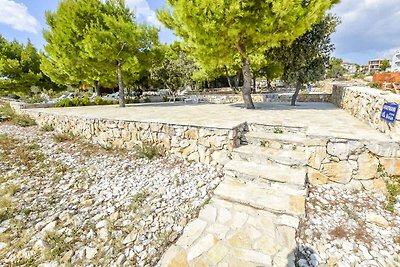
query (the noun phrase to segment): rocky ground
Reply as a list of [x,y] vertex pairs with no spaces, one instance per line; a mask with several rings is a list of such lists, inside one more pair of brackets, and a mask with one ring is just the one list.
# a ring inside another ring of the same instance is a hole
[[17,265],[34,266],[56,266],[60,264],[76,266],[153,266],[165,250],[181,233],[188,221],[197,216],[200,207],[208,201],[210,193],[222,179],[215,168],[197,163],[190,163],[174,158],[158,158],[150,160],[138,157],[138,152],[116,151],[85,143],[74,136],[55,134],[50,127],[41,130],[36,126],[23,128],[3,122],[0,126],[0,266],[13,266]]
[[329,185],[311,187],[306,209],[307,216],[302,220],[297,242],[300,246],[301,258],[298,262],[298,266],[336,266],[340,267],[357,266],[373,267],[377,266],[382,267],[400,266],[400,199],[395,200],[392,206],[383,194],[376,194],[366,191],[354,191]]

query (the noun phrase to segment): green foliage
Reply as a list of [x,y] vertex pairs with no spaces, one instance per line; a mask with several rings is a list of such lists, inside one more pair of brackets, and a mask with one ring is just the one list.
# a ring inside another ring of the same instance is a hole
[[14,124],[22,127],[26,127],[36,125],[36,124],[35,120],[34,120],[27,115],[20,115],[16,114],[9,104],[5,104],[2,106],[0,106],[0,117],[5,117],[6,119],[7,120]]
[[91,105],[91,103],[88,96],[83,96],[85,97],[77,98],[71,98],[73,99],[66,98],[62,99],[54,104],[55,107],[66,107],[83,106],[87,106]]
[[368,86],[372,88],[380,89],[382,88],[382,84],[378,82],[372,82],[368,83]]
[[55,130],[53,126],[48,124],[43,125],[40,129],[41,131],[46,132],[51,132]]
[[343,61],[342,59],[332,57],[330,60],[329,65],[328,72],[327,70],[326,77],[329,78],[337,78],[344,75],[343,74],[347,71],[340,65],[344,62]]
[[273,133],[276,134],[283,134],[284,133],[283,129],[279,128],[274,128]]
[[71,141],[77,138],[76,137],[76,136],[71,133],[57,133],[59,134],[54,134],[53,138],[54,140],[55,141],[59,143]]
[[165,88],[169,89],[174,93],[178,90],[183,88],[193,83],[192,78],[193,74],[196,69],[194,61],[190,59],[187,55],[182,49],[179,43],[175,42],[175,43],[169,46],[160,46],[157,51],[158,55],[158,59],[153,62],[153,66],[150,70],[151,79],[155,82],[162,85]]
[[49,88],[60,89],[56,84],[51,83],[50,79],[41,72],[40,67],[40,55],[29,39],[25,45],[16,41],[16,40],[9,42],[0,34],[0,92],[23,93],[30,93],[30,88],[34,86],[40,90],[40,88]]
[[280,46],[284,43],[290,43],[307,31],[311,25],[320,21],[325,13],[337,0],[293,1],[282,0],[270,1],[200,0],[189,1],[183,0],[168,0],[168,6],[157,13],[158,17],[168,28],[173,29],[178,36],[188,45],[191,54],[200,66],[213,65],[217,67],[232,66],[238,61],[243,70],[244,82],[243,92],[245,97],[245,107],[254,108],[250,95],[251,78],[250,73],[251,60],[264,54],[266,50]]
[[137,149],[137,153],[139,157],[151,159],[162,156],[163,154],[161,150],[155,145],[151,144],[147,144],[145,143],[135,149]]
[[[138,80],[150,64],[152,47],[157,41],[158,29],[141,24],[137,24],[134,20],[134,14],[125,6],[125,2],[121,0],[108,0],[104,1],[92,0],[62,0],[59,5],[56,12],[46,12],[46,19],[49,29],[44,31],[44,37],[47,42],[45,49],[46,53],[43,57],[42,69],[55,81],[65,84],[93,83],[96,85],[101,84],[112,87],[118,84],[120,88],[120,99],[124,102],[123,86],[124,80],[129,83]],[[119,75],[115,75],[117,70]]]
[[395,205],[397,201],[396,199],[399,195],[400,197],[400,176],[393,176],[389,177],[386,183],[388,192],[388,203],[386,207],[386,209],[392,212],[394,211],[394,205]]
[[288,82],[292,82],[302,84],[313,82],[323,79],[327,68],[329,64],[330,55],[334,48],[333,44],[331,44],[330,36],[335,30],[339,22],[338,18],[331,15],[327,15],[318,23],[312,25],[312,28],[303,35],[297,39],[289,46],[284,46],[276,50],[276,55],[283,67],[283,79]]
[[34,95],[31,97],[27,98],[26,102],[29,103],[40,103],[45,102],[45,99],[42,97],[38,95]]
[[380,68],[381,71],[385,71],[389,68],[391,67],[390,61],[386,59],[382,61]]

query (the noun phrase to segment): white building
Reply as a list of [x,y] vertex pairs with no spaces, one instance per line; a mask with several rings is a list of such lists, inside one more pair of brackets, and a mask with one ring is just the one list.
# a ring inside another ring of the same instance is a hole
[[351,74],[355,74],[357,71],[357,65],[353,63],[344,62],[340,65],[346,70],[347,73]]
[[391,65],[391,71],[394,72],[400,72],[400,49],[396,51],[392,58]]

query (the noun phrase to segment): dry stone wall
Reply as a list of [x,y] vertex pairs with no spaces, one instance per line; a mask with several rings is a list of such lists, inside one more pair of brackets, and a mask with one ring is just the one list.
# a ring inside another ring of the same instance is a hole
[[[241,94],[234,94],[230,95],[226,94],[227,95],[204,95],[204,97],[208,103],[224,104],[233,103],[243,102],[243,98]],[[271,94],[252,94],[252,98],[254,102],[290,102],[292,95],[290,94],[282,94],[275,93]],[[315,94],[299,94],[297,100],[299,102],[331,102],[331,94],[321,93]]]
[[38,125],[52,125],[57,131],[65,133],[70,133],[84,137],[92,142],[105,146],[111,146],[132,149],[136,146],[145,143],[155,145],[169,154],[176,155],[185,159],[199,162],[215,164],[222,164],[228,160],[228,154],[235,147],[239,145],[241,135],[245,128],[245,124],[236,127],[231,129],[225,128],[213,128],[194,126],[158,123],[131,121],[98,119],[68,116],[28,110],[20,109],[20,112],[27,114],[35,119]]
[[334,85],[332,96],[332,103],[343,109],[351,114],[355,117],[367,123],[374,128],[383,133],[390,135],[395,140],[400,141],[400,115],[398,115],[396,121],[393,123],[389,123],[381,119],[380,117],[383,105],[386,102],[395,103],[400,104],[400,95],[397,95],[379,90],[365,87],[347,87],[343,85]]
[[400,175],[400,145],[396,142],[381,142],[365,140],[359,140],[336,138],[317,139],[319,137],[309,137],[313,142],[307,145],[308,169],[308,179],[311,184],[321,184],[334,183],[346,185],[352,188],[359,188],[373,189],[381,191],[385,190],[385,182],[379,176],[379,171],[385,171],[392,175]]

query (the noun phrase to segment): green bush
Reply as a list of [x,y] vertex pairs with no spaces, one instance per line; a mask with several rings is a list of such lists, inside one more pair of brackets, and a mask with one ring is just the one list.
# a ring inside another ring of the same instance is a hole
[[15,124],[22,127],[26,127],[36,125],[36,124],[35,120],[26,115],[18,115],[13,118],[14,125]]
[[93,100],[94,104],[97,105],[103,105],[104,103],[103,98],[100,96],[96,96]]
[[158,157],[160,157],[164,154],[162,152],[156,145],[152,144],[147,144],[145,143],[140,146],[136,147],[137,151],[139,157],[151,159]]
[[57,107],[71,107],[73,106],[73,102],[72,100],[68,98],[63,98],[65,99],[62,99],[57,102],[56,102],[54,106]]
[[380,88],[382,88],[382,84],[378,82],[371,82],[367,84],[369,85],[368,86],[372,88],[382,89]]
[[48,124],[46,124],[42,126],[40,130],[44,132],[51,132],[55,130],[53,126]]
[[36,103],[40,103],[45,102],[45,99],[43,97],[36,95],[35,95],[31,97],[26,100],[27,103],[32,103],[30,104]]
[[36,125],[36,124],[35,120],[34,120],[27,115],[20,115],[16,114],[9,104],[5,104],[2,106],[0,106],[0,117],[5,117],[7,121],[11,121],[14,124],[22,127],[26,127]]

